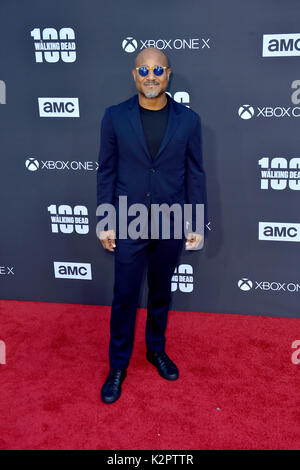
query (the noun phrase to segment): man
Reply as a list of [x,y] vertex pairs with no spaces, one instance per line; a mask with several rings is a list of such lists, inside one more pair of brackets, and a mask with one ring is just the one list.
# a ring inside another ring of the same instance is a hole
[[[129,204],[142,203],[149,211],[149,227],[151,223],[151,211],[156,204],[206,204],[205,174],[202,167],[200,121],[198,114],[174,100],[166,93],[171,72],[166,55],[161,51],[152,47],[143,50],[137,55],[132,73],[138,93],[131,98],[117,105],[108,107],[105,111],[101,127],[101,140],[97,181],[98,209],[101,204],[115,204],[119,196],[127,196]],[[171,296],[171,279],[182,249],[183,237],[177,238],[173,234],[168,238],[161,238],[161,230],[156,238],[123,238],[116,235],[118,228],[112,218],[108,218],[108,224],[97,232],[103,247],[114,254],[114,294],[111,308],[109,353],[110,371],[101,390],[101,398],[104,403],[113,403],[120,397],[122,383],[126,376],[133,345],[136,314],[144,268],[148,264],[147,279],[149,288],[147,306],[146,338],[147,360],[155,366],[162,378],[175,381],[179,375],[178,368],[165,352],[165,333]],[[186,236],[186,249],[197,249],[204,235],[195,229],[195,212],[187,225],[191,230]],[[171,216],[172,230],[175,223]]]

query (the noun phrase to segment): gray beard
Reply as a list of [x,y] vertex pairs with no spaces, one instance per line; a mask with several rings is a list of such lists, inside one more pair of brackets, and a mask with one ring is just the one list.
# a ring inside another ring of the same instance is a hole
[[145,92],[145,96],[148,98],[154,98],[158,96],[159,94],[159,92],[154,90],[152,91]]

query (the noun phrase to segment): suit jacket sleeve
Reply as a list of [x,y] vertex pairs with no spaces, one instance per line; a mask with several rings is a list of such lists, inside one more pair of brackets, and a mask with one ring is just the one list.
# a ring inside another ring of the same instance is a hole
[[[109,108],[106,108],[101,124],[100,141],[100,146],[97,175],[97,207],[101,204],[108,203],[114,205],[115,191],[115,186],[117,174],[118,153],[117,140],[114,132],[111,114]],[[115,228],[115,221],[111,218],[109,218],[109,223],[104,227],[107,229]],[[105,215],[97,216],[98,222],[103,219]]]
[[201,123],[199,115],[197,115],[193,130],[188,141],[186,167],[186,187],[187,203],[192,204],[192,219],[189,232],[196,232],[196,204],[204,204],[204,235],[206,232],[206,225],[208,221],[207,212],[206,178],[203,166],[202,155]]

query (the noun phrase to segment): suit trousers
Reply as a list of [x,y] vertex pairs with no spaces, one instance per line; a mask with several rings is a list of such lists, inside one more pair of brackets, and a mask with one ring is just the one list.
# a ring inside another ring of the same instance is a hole
[[109,355],[110,367],[116,369],[124,369],[128,367],[133,347],[136,316],[143,277],[146,267],[147,273],[148,294],[147,303],[147,316],[145,334],[146,346],[148,351],[159,352],[164,351],[166,339],[165,334],[167,323],[168,312],[171,300],[171,280],[181,252],[184,238],[178,239],[128,239],[117,239],[114,254],[114,278],[113,299],[111,309]]

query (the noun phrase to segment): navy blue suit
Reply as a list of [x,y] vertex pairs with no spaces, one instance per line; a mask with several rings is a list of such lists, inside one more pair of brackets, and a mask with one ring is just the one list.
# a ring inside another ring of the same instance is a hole
[[[135,203],[142,203],[150,210],[150,203],[167,204],[180,203],[205,204],[204,222],[207,223],[205,175],[202,164],[200,116],[195,112],[171,98],[167,128],[159,149],[154,159],[152,159],[145,140],[138,103],[138,94],[117,105],[106,108],[101,125],[101,137],[97,178],[97,204],[112,203],[117,210],[117,237],[114,258],[115,277],[114,286],[114,294],[111,311],[109,356],[111,368],[122,369],[128,367],[133,345],[135,321],[143,273],[148,263],[147,279],[149,288],[147,308],[146,343],[148,349],[154,351],[163,351],[165,347],[165,333],[168,311],[171,299],[171,279],[184,243],[184,233],[182,238],[158,239],[118,239],[118,196],[123,195],[127,196],[128,207]],[[188,231],[192,232],[195,228],[195,209]],[[151,224],[149,218],[149,236]],[[129,224],[132,217],[128,217]],[[103,219],[104,215],[97,218]]]

